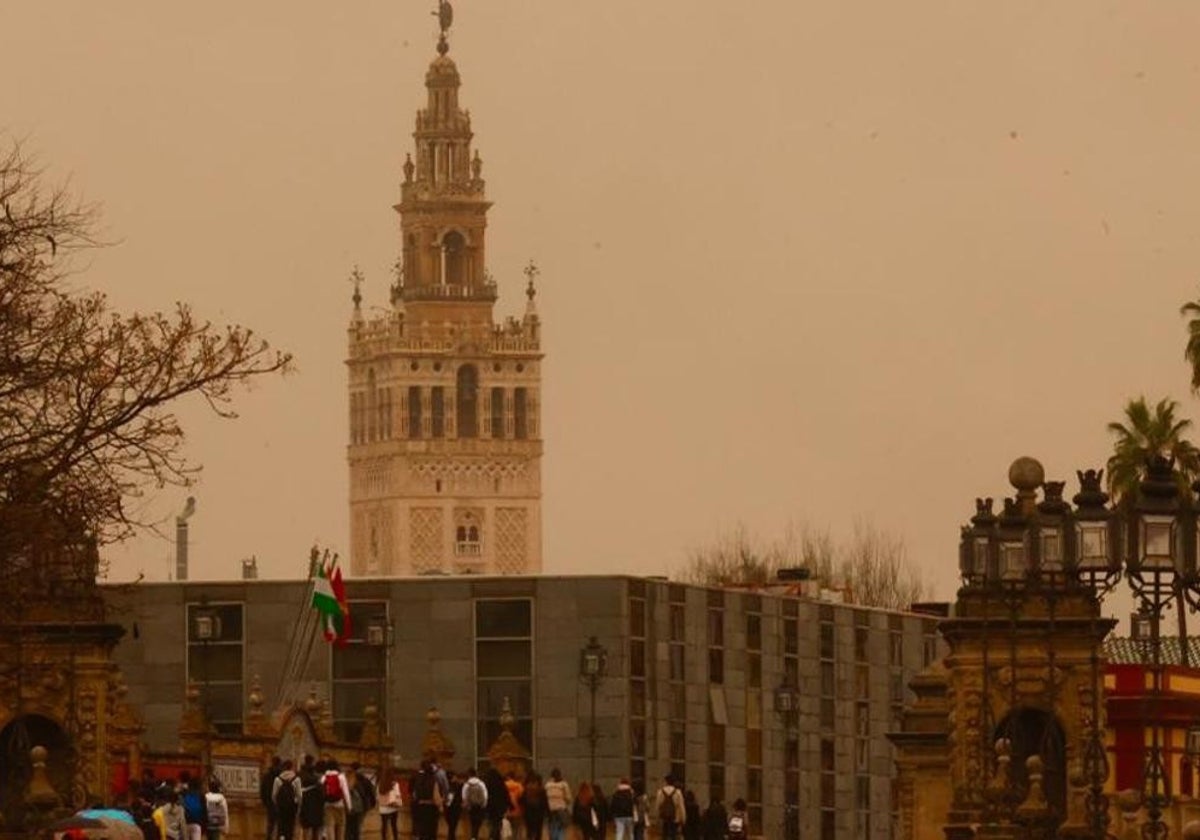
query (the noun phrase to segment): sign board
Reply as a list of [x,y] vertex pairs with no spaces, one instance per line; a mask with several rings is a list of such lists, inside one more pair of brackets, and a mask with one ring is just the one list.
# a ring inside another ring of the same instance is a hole
[[261,771],[257,762],[245,760],[230,760],[214,759],[213,766],[213,775],[220,781],[224,793],[230,797],[248,797],[257,798],[259,791],[259,783]]

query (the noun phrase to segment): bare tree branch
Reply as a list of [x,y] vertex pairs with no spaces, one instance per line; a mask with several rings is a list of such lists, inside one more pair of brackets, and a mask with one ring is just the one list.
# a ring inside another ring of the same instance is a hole
[[184,303],[168,313],[117,313],[102,294],[71,290],[72,256],[99,243],[93,232],[97,216],[95,208],[75,200],[62,188],[46,189],[42,174],[17,144],[0,159],[0,586],[17,574],[27,574],[35,557],[62,546],[79,546],[82,577],[96,579],[96,546],[125,538],[147,524],[126,503],[148,489],[187,484],[198,468],[184,456],[184,431],[173,409],[181,399],[194,395],[204,399],[219,417],[234,417],[233,392],[257,377],[289,369],[290,359],[244,326],[219,326],[197,318]]

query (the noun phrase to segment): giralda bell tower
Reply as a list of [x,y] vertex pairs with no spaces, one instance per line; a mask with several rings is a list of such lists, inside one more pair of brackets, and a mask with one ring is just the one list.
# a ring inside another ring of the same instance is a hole
[[401,251],[387,315],[367,318],[362,314],[361,275],[355,272],[354,310],[349,331],[351,571],[358,576],[378,576],[445,573],[520,574],[541,571],[540,321],[534,305],[536,268],[528,266],[524,316],[494,321],[497,286],[487,271],[485,240],[488,209],[480,157],[472,147],[471,114],[459,107],[460,74],[449,53],[450,5],[440,2],[438,54],[426,72],[427,104],[415,114],[414,151],[405,159],[399,204]]

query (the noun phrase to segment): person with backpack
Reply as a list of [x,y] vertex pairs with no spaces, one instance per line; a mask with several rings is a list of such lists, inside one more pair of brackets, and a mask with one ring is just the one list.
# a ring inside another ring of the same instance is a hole
[[664,784],[658,791],[655,798],[654,810],[659,823],[663,840],[680,840],[680,830],[686,821],[686,812],[682,794],[676,785],[674,777],[668,773],[664,780]]
[[185,777],[181,775],[181,782],[185,785],[181,800],[187,828],[187,840],[199,840],[208,824],[208,818],[204,795],[199,778]]
[[470,829],[469,840],[478,840],[481,826],[483,822],[487,811],[488,793],[486,785],[478,775],[475,767],[470,767],[467,772],[467,778],[461,789],[461,798],[468,817]]
[[733,811],[728,818],[727,829],[727,840],[744,840],[749,834],[749,822],[745,799],[739,798],[733,802]]
[[570,822],[572,803],[572,792],[567,782],[563,780],[560,769],[556,767],[551,770],[551,781],[546,783],[544,787],[548,810],[548,817],[550,840],[563,840]]
[[278,840],[278,817],[273,798],[275,781],[282,769],[282,759],[278,756],[274,756],[269,766],[261,775],[259,785],[259,795],[266,817],[266,840]]
[[228,804],[219,780],[213,777],[209,782],[209,788],[205,798],[205,806],[207,818],[207,833],[210,840],[219,840],[228,827],[229,823],[229,813]]
[[351,799],[349,785],[345,775],[341,771],[337,761],[331,758],[326,761],[321,783],[324,796],[324,840],[346,840],[347,815],[351,808]]
[[311,755],[307,755],[299,775],[301,794],[298,816],[302,832],[303,840],[322,840],[323,834],[325,805],[323,783],[323,766],[316,763]]
[[725,808],[719,797],[713,796],[702,818],[703,823],[702,840],[725,840],[728,823],[728,816]]
[[412,793],[412,819],[414,840],[436,840],[439,809],[439,798],[436,774],[431,761],[427,759],[421,762],[420,771],[413,777],[411,785]]
[[356,762],[351,764],[350,772],[346,775],[350,792],[351,806],[347,815],[347,840],[360,840],[362,825],[367,814],[374,810],[378,803],[375,789],[370,780],[361,770],[361,766]]
[[536,772],[531,772],[525,781],[522,803],[527,840],[542,840],[544,826],[547,814],[547,807],[546,796],[541,777]]
[[627,778],[621,778],[609,801],[609,808],[615,828],[615,840],[632,840],[634,831],[635,805],[634,792]]
[[389,827],[391,834],[391,840],[398,840],[398,815],[403,803],[401,789],[394,769],[389,767],[383,771],[377,788],[378,806],[381,826],[380,831],[381,840],[388,840]]
[[302,787],[300,779],[293,769],[294,765],[291,759],[283,762],[272,786],[271,799],[276,816],[276,826],[278,834],[269,840],[293,840],[294,831],[302,797]]

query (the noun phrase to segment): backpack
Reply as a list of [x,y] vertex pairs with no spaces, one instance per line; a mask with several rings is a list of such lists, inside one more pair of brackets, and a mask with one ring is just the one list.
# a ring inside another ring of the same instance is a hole
[[186,823],[205,825],[207,821],[205,813],[205,806],[200,793],[194,790],[189,790],[182,796],[182,801]]
[[350,798],[351,804],[350,809],[350,813],[356,815],[360,815],[364,813],[364,803],[363,798],[359,790],[357,784],[351,791]]
[[624,789],[619,789],[613,793],[610,802],[610,808],[611,812],[614,817],[632,817],[634,813],[634,803],[632,791]]
[[466,804],[470,809],[475,810],[484,808],[486,803],[486,789],[483,784],[479,779],[471,779],[465,785],[464,799]]
[[275,797],[275,804],[277,809],[282,812],[290,813],[295,811],[298,805],[297,800],[295,784],[295,779],[281,779],[279,789]]
[[324,774],[323,781],[324,798],[327,803],[334,803],[343,801],[342,788],[338,773],[330,771]]
[[728,833],[730,837],[737,838],[745,836],[745,818],[743,814],[735,813],[729,818],[728,825]]
[[208,830],[222,831],[226,828],[225,819],[223,811],[214,804],[214,808],[208,809]]
[[434,801],[435,781],[432,773],[428,772],[422,771],[413,779],[413,794],[414,802],[430,803]]
[[658,817],[661,823],[674,823],[677,817],[675,803],[675,797],[676,791],[674,788],[666,789],[661,790],[662,798],[658,806]]
[[364,806],[364,811],[370,811],[376,808],[378,804],[378,798],[375,787],[369,780],[362,778],[358,783]]

